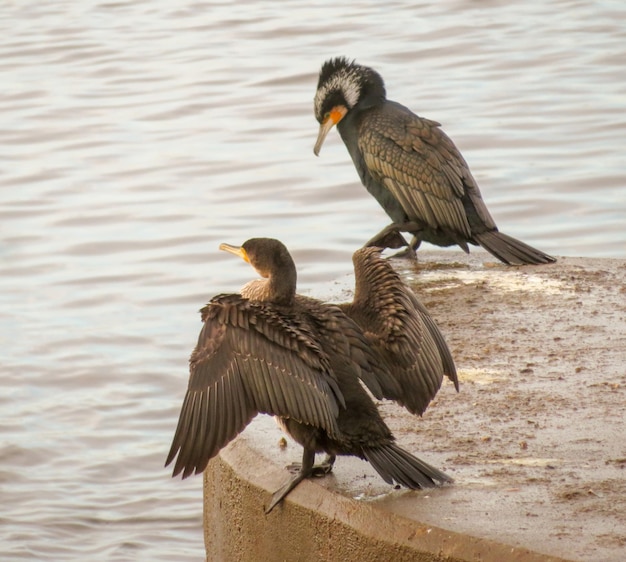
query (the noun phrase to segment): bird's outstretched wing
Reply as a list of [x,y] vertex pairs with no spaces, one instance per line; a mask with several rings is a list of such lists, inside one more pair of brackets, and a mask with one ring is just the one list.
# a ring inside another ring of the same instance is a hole
[[425,308],[403,282],[387,260],[380,255],[380,249],[372,247],[359,249],[353,256],[355,268],[357,291],[354,302],[341,307],[361,326],[372,347],[379,355],[386,370],[381,379],[384,397],[396,401],[413,413],[421,415],[440,388],[444,375],[448,376],[458,385],[454,363],[441,333]]
[[472,227],[478,227],[482,230],[495,228],[495,224],[483,201],[479,190],[466,162],[451,140],[441,129],[439,123],[417,116],[405,107],[393,102],[386,102],[382,109],[371,109],[360,122],[359,148],[373,178],[388,189],[399,202],[411,220],[418,219],[430,228],[455,232],[463,239],[467,240],[472,238]]
[[459,390],[459,382],[455,364],[452,355],[445,339],[438,326],[424,305],[418,299],[413,292],[408,289],[409,295],[415,309],[421,317],[425,327],[430,333],[436,345],[443,367],[443,373],[454,385],[458,393]]
[[166,466],[177,456],[172,475],[183,473],[183,478],[203,471],[211,458],[246,426],[258,412],[293,418],[303,423],[322,428],[333,437],[339,432],[336,423],[339,408],[345,405],[326,355],[317,344],[314,335],[304,322],[266,303],[249,301],[238,295],[221,295],[213,299],[202,311],[203,326],[196,346],[190,358],[190,379]]

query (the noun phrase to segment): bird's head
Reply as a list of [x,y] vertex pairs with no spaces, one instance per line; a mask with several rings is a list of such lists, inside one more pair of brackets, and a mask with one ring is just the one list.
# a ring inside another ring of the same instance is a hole
[[219,249],[223,250],[240,257],[251,265],[261,277],[268,278],[275,274],[280,274],[284,275],[286,271],[295,270],[295,265],[287,249],[281,241],[271,238],[252,238],[243,243],[242,247],[239,247],[224,243],[220,244]]
[[318,155],[325,138],[332,127],[336,125],[353,109],[358,106],[361,110],[383,102],[386,96],[384,84],[381,76],[371,68],[360,65],[343,57],[336,57],[325,62],[320,71],[316,93],[314,99],[314,111],[316,120],[320,123],[319,133],[313,152]]

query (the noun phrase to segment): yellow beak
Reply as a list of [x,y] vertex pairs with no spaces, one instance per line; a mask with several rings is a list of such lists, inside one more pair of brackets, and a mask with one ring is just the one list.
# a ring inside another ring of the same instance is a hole
[[230,253],[240,257],[245,261],[249,263],[249,259],[247,254],[244,248],[230,245],[225,243],[220,243],[219,249]]

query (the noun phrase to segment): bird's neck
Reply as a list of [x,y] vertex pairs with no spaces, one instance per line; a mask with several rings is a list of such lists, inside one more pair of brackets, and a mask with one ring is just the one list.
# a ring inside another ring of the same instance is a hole
[[357,104],[352,109],[363,110],[382,105],[386,99],[386,91],[382,82],[371,78],[363,83]]
[[296,281],[295,276],[286,273],[273,276],[267,279],[256,279],[249,282],[242,288],[240,292],[242,296],[251,300],[270,302],[281,305],[291,305],[295,299],[296,287]]

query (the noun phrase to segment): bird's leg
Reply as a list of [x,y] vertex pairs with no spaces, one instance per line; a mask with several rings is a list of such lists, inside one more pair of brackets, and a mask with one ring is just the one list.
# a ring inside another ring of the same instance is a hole
[[398,224],[398,228],[403,231],[413,234],[413,237],[410,243],[405,249],[393,255],[394,258],[400,258],[413,260],[417,261],[417,251],[422,241],[419,234],[422,229],[421,225],[417,222],[407,222]]
[[[384,248],[396,249],[406,247],[404,250],[393,255],[394,258],[404,258],[417,260],[416,251],[421,243],[421,239],[418,235],[422,229],[420,223],[412,221],[406,221],[404,222],[394,222],[383,229],[365,244],[366,247],[374,246]],[[408,232],[413,234],[413,239],[409,245],[401,234],[401,232]]]
[[302,463],[300,471],[296,474],[273,494],[271,502],[264,513],[269,514],[277,504],[281,502],[287,495],[293,489],[303,480],[311,475],[315,458],[315,450],[313,449],[304,448],[303,452]]
[[364,246],[369,247],[390,248],[395,249],[407,246],[407,242],[400,233],[401,229],[397,223],[393,223],[382,229],[377,235],[376,235],[367,242]]
[[416,235],[414,235],[409,246],[416,252],[417,250],[421,244],[422,240]]

